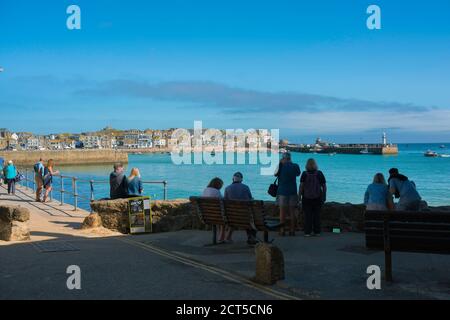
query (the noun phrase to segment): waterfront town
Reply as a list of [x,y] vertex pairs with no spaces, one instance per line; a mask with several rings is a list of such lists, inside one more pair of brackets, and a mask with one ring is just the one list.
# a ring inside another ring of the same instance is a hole
[[[0,150],[11,151],[32,151],[82,149],[114,149],[137,150],[147,150],[152,149],[156,150],[165,149],[172,150],[170,149],[180,141],[171,136],[176,129],[157,130],[151,129],[140,130],[136,129],[124,130],[118,130],[110,127],[106,127],[98,131],[93,132],[71,133],[56,133],[44,135],[35,134],[30,132],[17,132],[11,131],[5,128],[0,129]],[[255,135],[246,135],[246,144],[258,147],[271,144],[271,137],[269,133],[260,133]],[[220,130],[224,138],[218,139],[211,139],[205,140],[203,136],[207,129],[203,129],[202,140],[204,145],[222,147],[228,138],[224,130]],[[190,134],[191,144],[195,138],[193,130],[189,130]]]

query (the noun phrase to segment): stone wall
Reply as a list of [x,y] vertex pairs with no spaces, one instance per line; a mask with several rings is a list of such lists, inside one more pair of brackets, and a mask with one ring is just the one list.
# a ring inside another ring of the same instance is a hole
[[[186,229],[209,229],[209,226],[204,226],[195,213],[193,215],[191,206],[188,200],[180,199],[181,200],[158,201],[151,201],[151,207],[153,218],[153,232],[161,232],[176,231]],[[364,232],[364,216],[365,206],[361,204],[339,203],[331,202],[325,204],[322,210],[321,215],[322,229],[325,231],[330,231],[334,228],[339,228],[343,231]],[[107,200],[95,201],[90,204],[93,211],[100,216],[103,227],[125,233],[129,233],[129,228],[127,199],[120,199],[116,200]],[[278,217],[280,212],[274,201],[267,201],[265,204],[266,211],[269,216]],[[298,216],[299,228],[303,230],[303,215],[297,212]],[[437,208],[431,208],[432,210],[447,211],[450,213],[450,207],[441,207]],[[89,218],[93,221],[99,221],[94,217]],[[89,225],[90,223],[87,219],[85,224]]]
[[[184,229],[200,229],[205,228],[197,216],[192,214],[189,200],[171,200],[169,201],[151,201],[151,208],[153,220],[153,232],[161,232],[176,231]],[[91,206],[93,213],[99,215],[103,227],[123,233],[129,233],[128,203],[128,199],[118,199],[116,200],[101,200],[92,202]],[[96,221],[98,220],[91,217],[90,220]],[[86,220],[86,226],[90,222]]]
[[22,241],[30,239],[29,223],[30,215],[29,210],[23,207],[17,206],[10,206],[0,205],[0,240],[7,241]]
[[119,162],[128,163],[128,153],[124,151],[108,150],[104,149],[100,150],[86,150],[58,150],[50,151],[52,150],[38,151],[4,151],[0,152],[0,156],[6,160],[13,160],[15,164],[20,166],[31,165],[35,164],[41,157],[45,160],[54,159],[57,165],[95,164],[109,164]]

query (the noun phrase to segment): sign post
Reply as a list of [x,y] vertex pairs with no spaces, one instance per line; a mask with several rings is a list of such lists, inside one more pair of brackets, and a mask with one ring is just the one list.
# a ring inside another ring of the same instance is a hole
[[144,233],[152,233],[152,218],[150,204],[150,197],[146,196],[144,197],[138,197],[130,198],[128,204],[129,214],[130,232],[131,234]]

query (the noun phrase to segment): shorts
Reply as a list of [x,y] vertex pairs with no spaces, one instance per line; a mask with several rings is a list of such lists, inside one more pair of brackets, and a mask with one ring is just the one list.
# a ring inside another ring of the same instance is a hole
[[277,195],[276,201],[277,201],[278,206],[286,206],[293,207],[297,206],[299,201],[298,197],[299,196],[295,194],[293,195],[287,195],[289,196],[283,195]]

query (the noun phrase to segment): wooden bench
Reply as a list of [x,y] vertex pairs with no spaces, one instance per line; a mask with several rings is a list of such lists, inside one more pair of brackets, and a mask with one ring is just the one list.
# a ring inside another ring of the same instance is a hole
[[365,224],[366,246],[369,249],[384,250],[385,254],[385,277],[386,281],[392,281],[392,251],[418,252],[425,253],[450,254],[450,213],[446,212],[419,212],[397,211],[366,211],[365,216]]
[[271,230],[278,230],[281,226],[278,219],[266,217],[264,207],[264,202],[259,200],[239,201],[241,200],[228,200],[200,197],[190,197],[191,202],[202,222],[207,225],[212,225],[213,233],[213,244],[217,244],[217,231],[216,226],[227,226],[234,229],[241,230],[252,230],[264,232],[264,241],[269,242],[268,235]]

